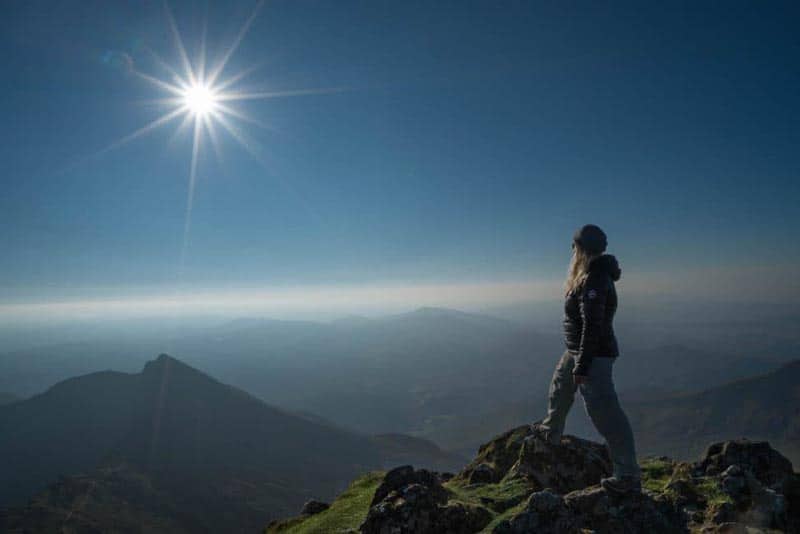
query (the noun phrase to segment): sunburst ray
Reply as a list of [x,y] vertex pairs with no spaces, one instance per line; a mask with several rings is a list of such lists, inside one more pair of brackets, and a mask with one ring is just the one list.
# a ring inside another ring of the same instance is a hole
[[150,100],[145,103],[164,106],[168,109],[164,114],[105,148],[100,153],[117,148],[179,118],[183,118],[169,140],[170,146],[180,136],[191,132],[191,147],[184,227],[181,254],[181,267],[185,261],[191,225],[194,195],[198,178],[201,152],[204,148],[203,137],[207,136],[217,158],[221,160],[221,145],[219,133],[223,132],[241,146],[262,166],[267,167],[261,145],[240,128],[238,123],[247,123],[270,128],[243,110],[234,107],[236,103],[285,97],[309,96],[343,92],[342,87],[260,91],[237,89],[237,84],[260,67],[262,63],[242,69],[227,78],[222,75],[253,25],[264,3],[260,0],[256,5],[218,61],[213,64],[208,63],[207,35],[208,13],[204,19],[195,61],[191,60],[169,5],[164,4],[164,16],[177,54],[178,64],[173,66],[150,48],[145,49],[162,75],[146,72],[131,64],[130,72],[137,78],[166,93],[164,97]]
[[209,76],[208,81],[209,84],[213,85],[221,74],[230,59],[236,51],[250,28],[264,3],[264,0],[259,0],[252,12],[238,33],[234,41],[224,54],[222,58]]

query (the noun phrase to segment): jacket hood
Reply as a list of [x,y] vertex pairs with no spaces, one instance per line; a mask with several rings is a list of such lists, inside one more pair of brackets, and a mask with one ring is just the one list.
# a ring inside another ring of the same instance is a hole
[[617,259],[612,255],[608,254],[604,254],[591,261],[589,268],[589,272],[598,271],[602,271],[607,273],[611,278],[615,282],[619,280],[621,276],[621,271]]

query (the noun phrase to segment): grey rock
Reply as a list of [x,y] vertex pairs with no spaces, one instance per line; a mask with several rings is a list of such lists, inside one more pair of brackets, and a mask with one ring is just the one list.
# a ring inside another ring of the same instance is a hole
[[324,502],[312,499],[306,502],[303,506],[301,510],[301,515],[307,515],[305,516],[315,515],[324,511],[328,509],[330,506],[329,504]]
[[526,440],[521,446],[518,459],[509,470],[507,476],[513,478],[525,478],[539,488],[550,488],[561,494],[598,484],[602,478],[611,475],[611,465],[606,447],[590,441],[571,436],[564,436],[559,445],[551,445],[540,440]]
[[709,446],[703,458],[695,464],[695,469],[698,473],[710,476],[722,474],[732,466],[736,466],[741,470],[750,472],[765,486],[773,488],[782,487],[785,482],[794,476],[792,464],[789,460],[764,441],[752,441],[745,439],[735,440],[715,443]]
[[497,478],[496,477],[494,470],[491,465],[485,463],[481,463],[471,470],[468,476],[469,484],[475,484],[490,483]]
[[710,515],[708,518],[712,524],[722,524],[734,522],[737,515],[736,509],[732,503],[724,502],[717,506],[712,510],[710,511]]
[[610,495],[599,486],[573,492],[563,497],[547,491],[535,492],[529,499],[526,510],[498,525],[494,532],[498,534],[518,534],[529,533],[552,534],[583,531],[607,534],[616,533],[644,533],[667,534],[688,532],[685,517],[671,506],[656,500],[645,494],[630,496],[620,500]]
[[480,448],[477,458],[455,477],[455,482],[463,486],[521,480],[528,491],[506,500],[487,497],[479,498],[475,506],[452,500],[436,474],[406,466],[390,471],[376,492],[372,506],[360,529],[363,534],[448,533],[456,534],[478,532],[489,524],[493,516],[525,501],[521,510],[495,526],[493,532],[500,534],[591,532],[598,534],[641,533],[666,534],[696,532],[800,532],[800,481],[785,458],[764,442],[735,441],[713,444],[700,461],[693,464],[671,462],[672,474],[663,491],[644,491],[640,494],[613,495],[598,485],[601,478],[609,475],[612,468],[604,445],[566,435],[557,446],[538,438],[529,425],[506,432]]
[[380,495],[384,495],[379,501],[371,506],[366,518],[359,528],[363,534],[436,534],[441,533],[464,534],[481,531],[491,520],[491,513],[483,507],[471,506],[461,503],[447,503],[448,495],[437,477],[424,470],[413,471],[405,467],[398,470],[390,471],[376,492],[373,502]]
[[524,425],[505,432],[480,447],[476,458],[458,474],[457,478],[469,481],[473,471],[477,469],[482,469],[482,465],[491,466],[493,470],[492,483],[499,482],[517,461],[519,457],[519,452],[525,439],[532,434],[531,425]]
[[549,513],[560,508],[563,504],[563,500],[561,496],[554,493],[549,490],[543,490],[530,495],[527,505],[527,509],[539,513]]
[[431,488],[437,498],[446,500],[447,496],[446,492],[441,486],[441,482],[436,474],[424,469],[416,470],[411,466],[408,465],[395,468],[386,473],[382,482],[374,494],[371,506],[381,502],[388,494],[411,484],[421,484]]
[[744,472],[739,465],[733,464],[723,471],[721,475],[723,477],[739,477],[744,475]]
[[741,503],[749,500],[750,494],[750,485],[746,476],[739,470],[740,475],[730,475],[726,476],[729,470],[726,470],[723,474],[720,480],[720,484],[722,491],[728,495],[736,503]]

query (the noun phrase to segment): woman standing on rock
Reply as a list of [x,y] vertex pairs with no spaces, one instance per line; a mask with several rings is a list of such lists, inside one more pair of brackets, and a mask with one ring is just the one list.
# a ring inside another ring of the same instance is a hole
[[564,336],[567,349],[558,363],[551,381],[547,416],[535,429],[538,436],[553,445],[559,445],[569,411],[573,403],[575,391],[580,388],[586,410],[596,428],[606,441],[613,465],[613,477],[602,479],[601,484],[608,492],[621,493],[641,490],[640,471],[636,458],[633,434],[628,420],[619,403],[612,378],[612,367],[619,353],[612,323],[617,306],[617,296],[614,283],[620,278],[621,271],[614,256],[606,254],[607,240],[605,233],[596,225],[585,225],[576,232],[573,239],[573,252],[565,287],[565,299]]

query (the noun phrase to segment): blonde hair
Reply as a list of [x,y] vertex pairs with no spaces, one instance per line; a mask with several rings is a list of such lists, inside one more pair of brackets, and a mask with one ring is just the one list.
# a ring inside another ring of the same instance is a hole
[[567,272],[567,277],[564,285],[565,295],[568,295],[582,286],[588,276],[590,262],[602,254],[590,254],[585,251],[579,246],[576,243],[573,247],[573,254]]

